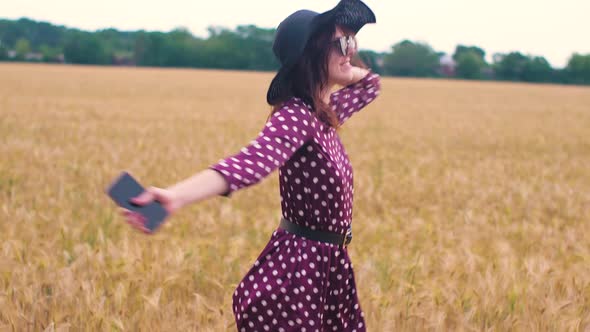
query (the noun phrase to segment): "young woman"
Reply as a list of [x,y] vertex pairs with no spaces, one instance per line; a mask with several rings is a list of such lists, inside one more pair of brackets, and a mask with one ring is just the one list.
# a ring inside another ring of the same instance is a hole
[[[342,0],[333,10],[320,14],[305,10],[297,11],[285,19],[278,28],[272,49],[283,65],[268,88],[267,99],[273,110],[259,136],[234,155],[226,158],[188,179],[166,189],[151,187],[134,200],[139,204],[145,204],[155,199],[163,203],[170,214],[186,205],[219,195],[230,197],[233,192],[257,183],[278,168],[279,172],[282,217],[278,227],[252,267],[238,285],[233,295],[233,310],[239,331],[365,331],[366,327],[357,296],[352,266],[346,248],[351,239],[353,192],[353,174],[351,164],[336,131],[351,116],[376,98],[380,90],[379,76],[366,69],[350,64],[357,52],[355,35],[364,24],[375,22],[375,16],[365,4],[357,0]],[[124,209],[128,222],[139,229],[146,230],[140,217]],[[331,94],[335,86],[345,87]]]

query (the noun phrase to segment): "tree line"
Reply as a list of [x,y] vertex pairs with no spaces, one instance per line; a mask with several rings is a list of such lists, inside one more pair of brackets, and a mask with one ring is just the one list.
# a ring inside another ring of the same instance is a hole
[[[279,65],[272,52],[272,46],[275,30],[262,28],[252,25],[242,25],[232,30],[224,27],[209,27],[207,38],[194,37],[186,28],[178,28],[168,32],[146,31],[119,31],[113,28],[90,32],[23,18],[18,20],[0,20],[0,61],[30,61],[81,64],[208,68],[273,71],[278,69]],[[413,77],[453,77],[465,79],[559,83],[564,84],[590,84],[590,54],[572,54],[565,68],[553,68],[543,56],[535,56],[514,52],[506,54],[493,54],[491,63],[486,62],[486,53],[481,47],[470,45],[458,45],[452,55],[438,52],[426,43],[404,40],[393,45],[390,52],[376,52],[369,50],[360,50],[359,55],[373,70],[383,75]]]

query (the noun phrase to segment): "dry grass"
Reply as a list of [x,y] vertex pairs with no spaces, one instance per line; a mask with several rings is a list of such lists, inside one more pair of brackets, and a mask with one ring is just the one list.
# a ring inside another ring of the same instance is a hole
[[[230,299],[234,288],[271,235],[280,214],[277,174],[227,200],[219,197],[181,210],[162,233],[149,237],[134,231],[125,224],[103,190],[120,170],[127,169],[146,185],[166,186],[191,175],[242,147],[260,130],[269,111],[263,100],[271,74],[209,71],[80,67],[0,64],[0,331],[73,330],[188,330],[213,331],[234,330]],[[590,88],[575,87],[384,78],[383,92],[378,101],[350,120],[340,133],[355,168],[355,239],[350,249],[369,331],[508,331],[590,331]]]

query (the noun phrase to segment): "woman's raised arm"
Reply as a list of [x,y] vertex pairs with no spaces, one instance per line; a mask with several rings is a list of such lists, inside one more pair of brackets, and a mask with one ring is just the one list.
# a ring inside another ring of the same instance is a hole
[[380,76],[373,72],[358,67],[354,67],[355,73],[353,80],[349,85],[331,94],[330,99],[330,104],[334,111],[336,111],[340,125],[341,125],[354,114],[359,111],[374,100],[379,95],[381,87],[380,82]]

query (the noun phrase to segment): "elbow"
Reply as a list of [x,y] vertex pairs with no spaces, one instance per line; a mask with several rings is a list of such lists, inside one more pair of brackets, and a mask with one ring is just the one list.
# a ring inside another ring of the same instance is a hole
[[234,192],[245,188],[254,185],[260,181],[263,177],[262,175],[257,173],[252,175],[242,172],[231,172],[227,170],[222,167],[214,166],[208,167],[215,171],[222,177],[224,182],[222,185],[223,189],[218,190],[221,192],[219,195],[226,197],[230,197]]
[[218,195],[229,198],[234,190],[235,186],[231,180],[231,174],[227,171],[221,168],[216,165],[210,167],[207,169],[214,171],[213,174],[217,174],[217,178],[220,180],[215,182],[219,184],[217,191]]

